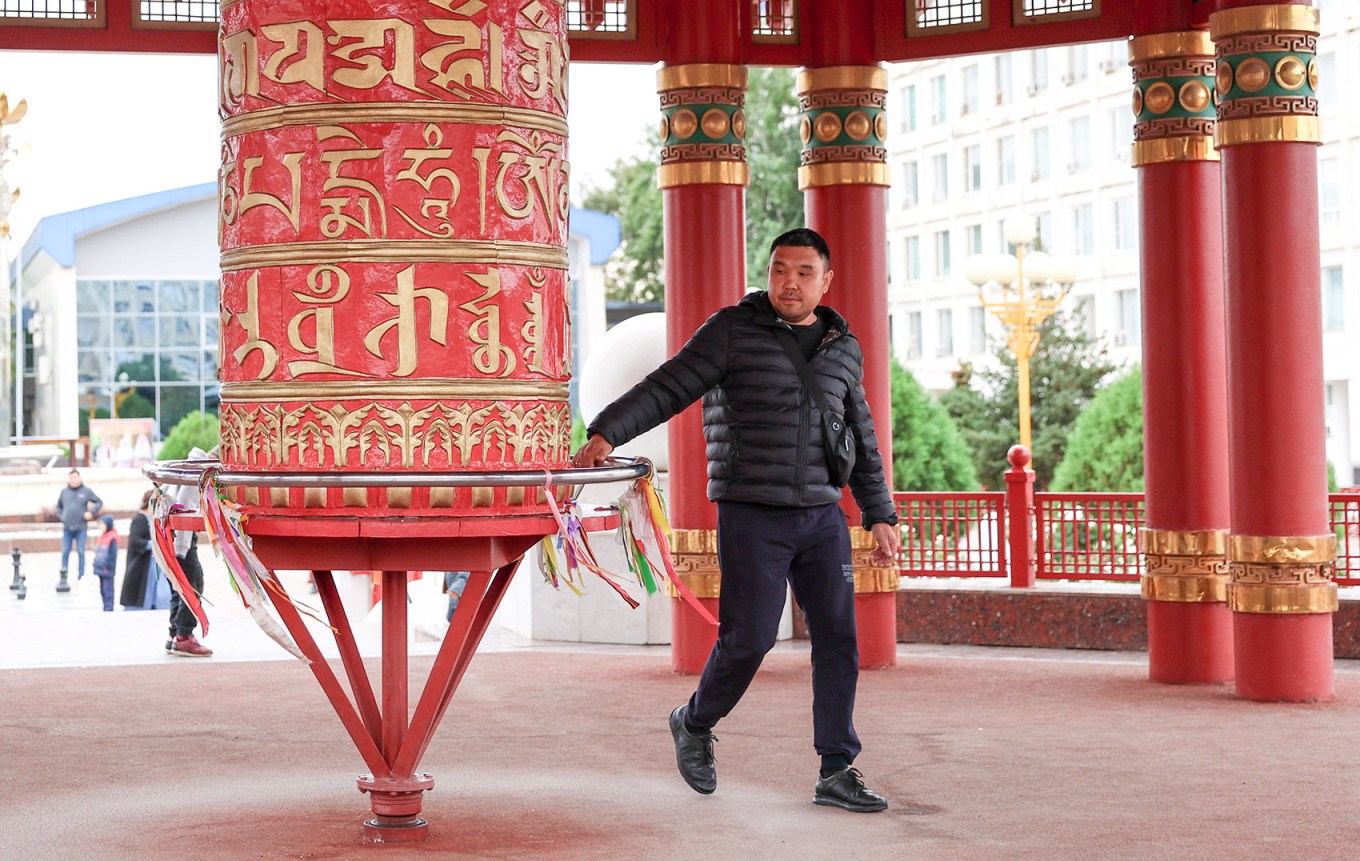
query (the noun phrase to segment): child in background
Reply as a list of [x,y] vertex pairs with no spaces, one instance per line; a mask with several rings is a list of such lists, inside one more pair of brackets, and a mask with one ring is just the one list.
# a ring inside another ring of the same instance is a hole
[[114,526],[114,521],[111,515],[105,514],[98,518],[105,530],[97,539],[93,567],[94,574],[100,579],[100,589],[104,612],[113,611],[113,584],[116,567],[119,537]]

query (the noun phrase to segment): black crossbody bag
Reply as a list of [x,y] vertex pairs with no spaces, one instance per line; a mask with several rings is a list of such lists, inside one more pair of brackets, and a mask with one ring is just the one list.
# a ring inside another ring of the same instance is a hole
[[808,363],[798,346],[796,337],[792,331],[781,327],[779,340],[789,355],[810,397],[819,407],[822,418],[825,456],[829,477],[833,486],[842,487],[847,485],[855,462],[856,452],[854,433],[841,415],[830,408],[830,403],[817,383]]

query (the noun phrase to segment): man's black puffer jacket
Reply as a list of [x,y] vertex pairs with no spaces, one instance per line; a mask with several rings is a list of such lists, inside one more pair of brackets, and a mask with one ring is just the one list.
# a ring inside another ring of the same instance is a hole
[[[711,316],[678,353],[596,416],[589,428],[617,447],[671,418],[702,396],[709,499],[803,508],[840,501],[843,491],[831,485],[825,462],[820,404],[812,405],[791,358],[782,346],[776,328],[787,325],[778,318],[765,292],[756,292]],[[855,466],[849,483],[866,528],[876,522],[897,523],[896,513],[884,479],[882,460],[862,384],[864,355],[842,316],[829,308],[817,307],[817,314],[830,325],[827,335],[809,363],[828,400],[843,405],[845,422],[854,429],[857,445]]]

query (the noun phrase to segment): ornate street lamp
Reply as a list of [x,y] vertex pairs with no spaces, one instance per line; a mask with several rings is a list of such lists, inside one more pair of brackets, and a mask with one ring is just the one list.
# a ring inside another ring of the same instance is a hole
[[[973,255],[964,262],[964,277],[978,288],[981,303],[1001,320],[1006,328],[1008,346],[1017,358],[1019,399],[1020,444],[1031,450],[1030,393],[1029,362],[1040,341],[1038,326],[1055,312],[1068,293],[1076,275],[1075,261],[1052,257],[1043,251],[1026,251],[1037,239],[1037,225],[1032,217],[1017,214],[1007,218],[1003,224],[1003,232],[1007,241],[1017,249],[1015,254]],[[1001,287],[1000,298],[988,300],[983,289],[992,282]],[[1057,285],[1061,290],[1056,297],[1046,297],[1043,292],[1046,285]]]

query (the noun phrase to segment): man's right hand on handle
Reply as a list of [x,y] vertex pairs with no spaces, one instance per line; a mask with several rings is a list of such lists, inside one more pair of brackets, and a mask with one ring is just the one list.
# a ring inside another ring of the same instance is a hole
[[579,468],[594,467],[602,465],[615,448],[601,434],[593,434],[590,438],[573,456],[572,465]]

